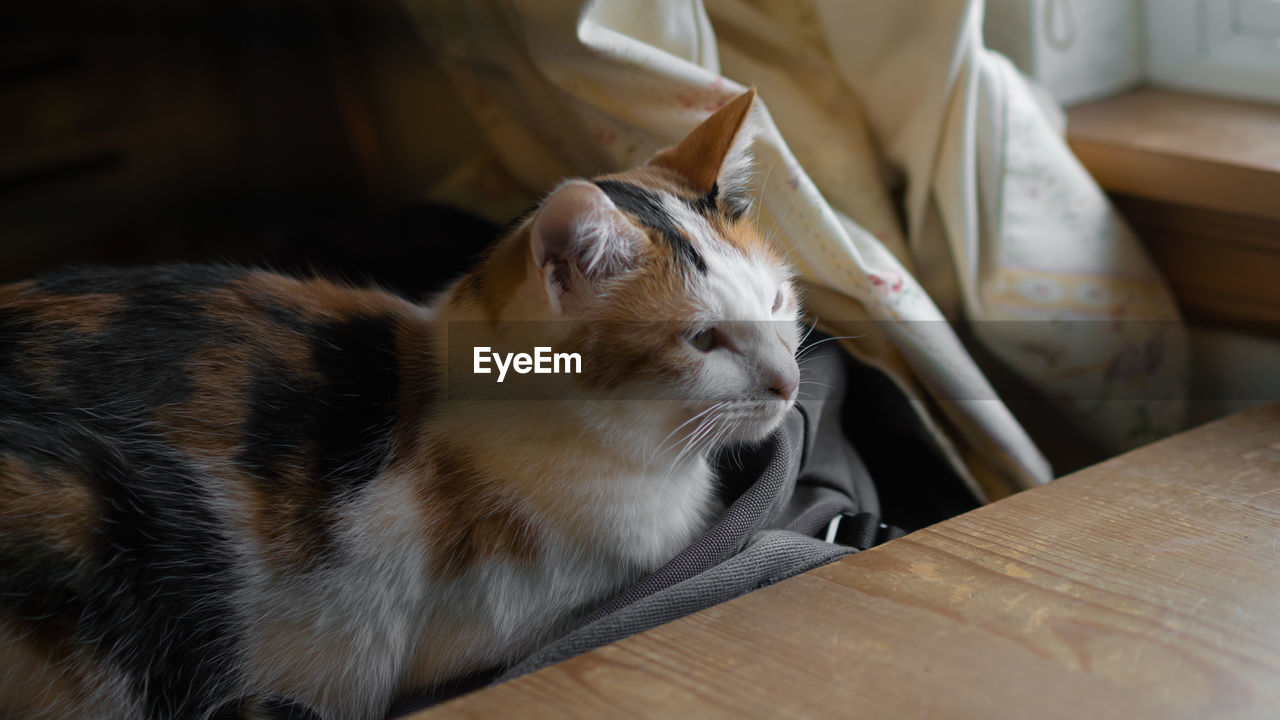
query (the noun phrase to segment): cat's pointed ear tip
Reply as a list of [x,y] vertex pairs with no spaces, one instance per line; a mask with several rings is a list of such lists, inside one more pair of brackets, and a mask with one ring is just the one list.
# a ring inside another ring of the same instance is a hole
[[754,106],[758,93],[757,85],[753,85],[746,90],[726,103],[721,109],[722,111],[729,108],[735,108],[739,112],[744,115]]
[[722,169],[740,167],[743,163],[735,161],[749,143],[739,142],[735,147],[735,139],[754,137],[754,132],[741,133],[754,106],[758,87],[753,85],[745,91],[722,105],[676,145],[660,151],[649,160],[649,164],[667,168],[680,174],[702,193],[709,192],[720,176]]

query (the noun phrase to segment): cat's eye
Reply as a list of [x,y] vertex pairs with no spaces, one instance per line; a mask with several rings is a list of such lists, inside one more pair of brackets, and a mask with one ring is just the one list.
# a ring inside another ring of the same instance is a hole
[[708,352],[717,346],[717,331],[713,328],[708,328],[686,336],[686,341],[694,348],[702,352]]
[[782,306],[784,300],[784,296],[781,287],[777,292],[772,308],[772,312],[776,313]]

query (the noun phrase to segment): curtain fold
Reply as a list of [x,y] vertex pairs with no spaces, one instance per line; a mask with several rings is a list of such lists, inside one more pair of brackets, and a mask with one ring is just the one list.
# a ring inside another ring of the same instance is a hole
[[750,84],[759,88],[754,192],[760,227],[796,266],[807,289],[807,311],[849,351],[886,372],[910,398],[943,452],[980,496],[995,498],[1051,479],[1050,466],[959,341],[954,324],[965,323],[985,349],[1046,399],[1056,421],[1089,435],[1114,453],[1178,429],[1187,371],[1186,337],[1170,294],[1133,236],[1074,157],[1026,81],[1006,60],[982,46],[982,2],[945,0],[892,3],[875,0],[673,0],[639,3],[619,0],[404,0],[487,140],[435,196],[505,222],[517,202],[530,201],[567,175],[594,175],[634,165],[678,139]]

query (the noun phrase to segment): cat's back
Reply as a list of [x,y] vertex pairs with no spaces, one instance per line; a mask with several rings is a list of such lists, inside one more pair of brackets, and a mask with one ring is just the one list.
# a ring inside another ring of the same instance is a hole
[[132,447],[163,445],[206,465],[229,462],[267,476],[282,470],[271,467],[270,456],[310,450],[322,475],[342,475],[357,459],[352,446],[382,441],[405,401],[400,390],[416,385],[403,380],[422,371],[427,354],[426,310],[390,293],[225,266],[173,265],[131,268],[78,268],[0,287],[0,452],[12,466],[17,455],[44,454],[86,464],[90,460],[75,446],[87,436]]
[[325,511],[385,468],[399,437],[408,437],[426,399],[405,378],[418,375],[423,354],[406,350],[425,343],[424,309],[388,293],[221,266],[180,265],[125,269],[75,269],[0,288],[0,646],[0,713],[35,717],[37,708],[56,708],[70,718],[72,707],[108,703],[139,717],[197,716],[238,687],[237,560],[249,544],[283,572],[305,572],[333,549]]

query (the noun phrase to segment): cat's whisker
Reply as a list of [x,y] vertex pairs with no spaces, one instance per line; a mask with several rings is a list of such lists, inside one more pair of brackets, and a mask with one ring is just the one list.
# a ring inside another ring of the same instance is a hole
[[694,419],[701,417],[705,422],[711,419],[709,416],[731,405],[732,401],[725,400],[727,401],[719,401],[697,415]]
[[773,170],[781,158],[779,157],[774,160],[766,174],[760,190],[760,198],[756,208],[756,227],[758,227],[760,222],[760,213],[765,201],[765,195],[767,188],[769,178]]
[[[738,418],[730,422],[720,437],[717,441],[717,445],[726,438],[730,437],[738,431],[745,421],[743,418]],[[736,448],[735,451],[736,452],[741,448]]]
[[797,199],[800,197],[801,193],[797,190],[790,201],[781,218],[777,220],[766,238],[766,242],[771,245],[773,244],[773,239],[782,228],[782,224],[789,214]]
[[720,414],[716,416],[709,425],[708,432],[704,433],[694,445],[701,445],[701,450],[707,450],[714,449],[729,427],[735,423],[736,419],[733,415]]
[[673,472],[687,454],[695,448],[703,437],[710,432],[710,428],[714,427],[720,416],[714,416],[701,422],[690,436],[681,450],[665,470],[663,474],[663,478],[669,478],[671,472]]
[[840,340],[857,339],[866,337],[866,333],[861,335],[851,336],[842,336],[825,338],[802,348],[797,357],[797,359],[803,358],[804,356],[813,351],[813,349],[823,344],[828,342]]
[[644,464],[647,466],[653,459],[657,455],[661,453],[666,447],[668,441],[672,439],[680,430],[716,409],[718,404],[715,404],[697,413],[675,428],[656,444],[654,449],[650,454]]
[[[689,450],[695,445],[702,434],[706,432],[710,424],[714,423],[717,416],[704,414],[692,431],[685,435],[680,446],[680,450],[668,466],[666,472],[669,473],[680,461]],[[722,404],[718,403],[709,409],[717,408]]]
[[797,358],[797,364],[803,367],[805,363],[809,363],[833,357],[837,357],[842,354],[838,352],[834,353],[830,353],[819,355],[814,355],[810,354]]
[[732,445],[728,447],[728,452],[726,459],[731,462],[737,469],[741,470],[743,468],[741,454],[742,445]]
[[799,347],[803,348],[804,344],[816,328],[819,321],[815,315],[813,321],[813,322],[805,333],[800,340],[798,344]]
[[721,401],[710,406],[687,420],[676,428],[658,443],[657,448],[653,451],[645,462],[646,466],[666,449],[667,443],[671,438],[683,428],[705,416],[727,405],[729,401]]
[[728,418],[717,434],[711,440],[707,445],[708,448],[718,448],[722,440],[730,435],[741,423],[742,419]]
[[791,257],[794,253],[798,252],[800,248],[796,245],[792,245],[785,250],[782,255],[782,260],[789,263],[791,261]]
[[727,420],[727,416],[723,415],[717,415],[711,418],[706,427],[706,430],[691,444],[690,448],[693,449],[703,450],[710,446],[708,441],[718,433],[719,429]]

